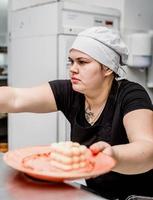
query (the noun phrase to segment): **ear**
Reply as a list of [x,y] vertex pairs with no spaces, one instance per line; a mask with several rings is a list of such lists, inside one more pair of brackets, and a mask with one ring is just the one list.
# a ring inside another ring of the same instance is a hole
[[111,69],[107,68],[105,71],[105,76],[109,76],[114,73],[113,72]]

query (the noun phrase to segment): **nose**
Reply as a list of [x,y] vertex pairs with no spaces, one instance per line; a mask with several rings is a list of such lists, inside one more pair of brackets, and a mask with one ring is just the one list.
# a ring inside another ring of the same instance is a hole
[[78,66],[76,62],[75,62],[69,66],[71,68],[69,69],[71,73],[78,73],[79,71],[79,70]]

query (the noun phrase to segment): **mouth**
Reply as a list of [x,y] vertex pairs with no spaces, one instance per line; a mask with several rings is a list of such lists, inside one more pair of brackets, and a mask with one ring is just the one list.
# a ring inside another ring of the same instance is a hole
[[75,77],[71,77],[71,81],[72,83],[76,84],[81,81],[79,80],[81,79],[79,79]]

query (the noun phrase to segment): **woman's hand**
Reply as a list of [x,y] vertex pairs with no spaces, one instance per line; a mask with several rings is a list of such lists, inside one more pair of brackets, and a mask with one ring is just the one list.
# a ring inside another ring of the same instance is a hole
[[100,153],[98,152],[103,152],[105,154],[109,156],[114,157],[114,153],[112,148],[111,145],[110,145],[107,143],[102,141],[98,141],[100,142],[97,142],[91,145],[89,148],[93,154],[94,155]]

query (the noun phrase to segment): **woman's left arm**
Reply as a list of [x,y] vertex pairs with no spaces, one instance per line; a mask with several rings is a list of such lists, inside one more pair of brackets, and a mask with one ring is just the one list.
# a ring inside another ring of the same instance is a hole
[[124,174],[137,174],[146,172],[153,168],[153,113],[151,110],[147,109],[140,109],[129,112],[125,115],[123,119],[124,126],[129,140],[129,144],[125,144],[112,146],[104,142],[100,142],[93,144],[90,148],[93,152],[97,153],[100,151],[115,158],[116,162],[116,166],[114,167],[112,171],[113,171]]
[[115,156],[119,162],[114,170],[115,171],[122,173],[129,174],[133,174],[142,173],[147,171],[153,168],[153,113],[151,110],[145,109],[140,109],[138,110],[132,111],[126,114],[123,119],[123,123],[130,143],[126,145],[122,145],[114,146],[113,149]]

